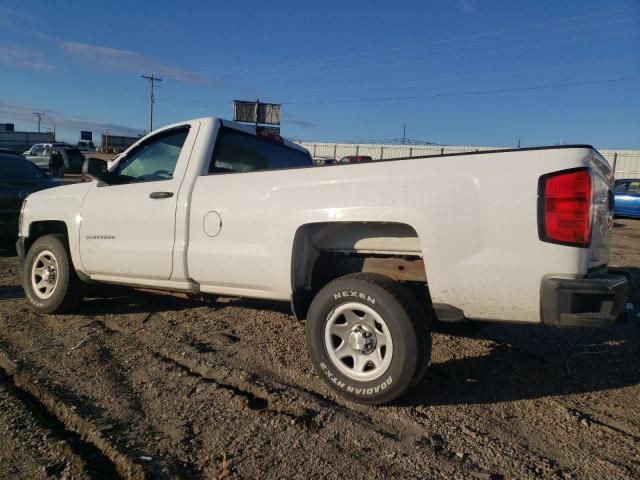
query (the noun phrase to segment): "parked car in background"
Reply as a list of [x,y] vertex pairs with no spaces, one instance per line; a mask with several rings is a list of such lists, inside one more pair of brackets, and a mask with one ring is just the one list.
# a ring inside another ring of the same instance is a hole
[[614,191],[615,199],[615,203],[614,214],[617,216],[624,216],[640,218],[640,179],[620,179],[615,181]]
[[321,166],[338,164],[338,160],[337,160],[333,158],[315,158],[314,161],[316,165]]
[[17,151],[9,148],[0,148],[0,154],[4,155],[8,155],[24,159],[25,157]]
[[82,152],[95,152],[96,148],[93,142],[88,140],[80,140],[77,144],[77,148]]
[[64,170],[70,172],[81,172],[84,161],[84,157],[78,148],[66,143],[60,142],[58,143],[42,143],[33,145],[31,148],[23,153],[26,158],[37,166],[43,169],[48,169],[50,156],[53,149],[58,150],[64,158]]
[[17,156],[0,153],[0,241],[15,241],[18,236],[18,219],[23,200],[30,194],[37,191],[61,185],[59,181],[54,180],[43,171],[28,161]]
[[356,155],[352,155],[350,156],[346,156],[340,159],[339,163],[359,163],[372,162],[373,160],[371,156]]

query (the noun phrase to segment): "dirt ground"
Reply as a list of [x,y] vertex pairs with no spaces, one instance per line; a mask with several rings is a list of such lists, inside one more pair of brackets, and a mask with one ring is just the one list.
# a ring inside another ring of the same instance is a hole
[[[285,305],[234,299],[197,301],[126,290],[110,290],[86,301],[78,315],[43,316],[28,310],[20,288],[18,259],[9,251],[0,260],[0,478],[279,478],[348,478],[595,479],[640,478],[640,318],[605,330],[568,330],[510,325],[491,325],[471,337],[434,333],[434,361],[424,381],[398,405],[376,408],[351,404],[334,395],[314,373],[304,346],[304,325],[289,314]],[[640,220],[617,219],[612,264],[629,269],[633,276],[632,302],[640,307]]]

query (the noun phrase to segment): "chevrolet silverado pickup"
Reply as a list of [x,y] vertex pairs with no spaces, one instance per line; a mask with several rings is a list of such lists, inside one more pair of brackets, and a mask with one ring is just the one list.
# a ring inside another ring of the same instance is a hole
[[629,279],[607,268],[613,219],[613,177],[609,165],[593,147],[582,145],[432,156],[316,167],[306,149],[255,128],[216,118],[203,118],[164,127],[147,135],[109,163],[89,158],[84,167],[91,181],[29,194],[22,207],[17,247],[23,262],[22,281],[27,302],[38,312],[55,313],[78,307],[89,283],[108,283],[186,293],[259,298],[290,302],[295,316],[306,321],[306,341],[313,366],[331,388],[353,401],[378,405],[394,400],[423,377],[431,358],[431,323],[475,320],[553,325],[558,327],[609,326],[623,311]]

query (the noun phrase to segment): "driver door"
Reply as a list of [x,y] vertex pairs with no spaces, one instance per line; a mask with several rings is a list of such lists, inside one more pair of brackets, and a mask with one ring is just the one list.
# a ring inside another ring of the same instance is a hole
[[112,175],[108,185],[101,182],[94,183],[83,201],[80,232],[80,252],[85,273],[97,277],[116,277],[163,280],[169,279],[172,272],[176,201],[195,138],[198,129],[185,126],[163,131],[147,139],[134,149],[130,150],[111,171]]

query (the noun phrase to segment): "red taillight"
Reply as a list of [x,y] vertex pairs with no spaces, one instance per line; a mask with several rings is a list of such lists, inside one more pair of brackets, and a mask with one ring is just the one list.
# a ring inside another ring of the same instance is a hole
[[539,189],[539,235],[541,240],[549,242],[581,247],[588,247],[591,239],[591,219],[592,183],[590,170],[586,168],[575,169],[548,174],[540,178]]

